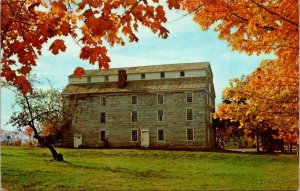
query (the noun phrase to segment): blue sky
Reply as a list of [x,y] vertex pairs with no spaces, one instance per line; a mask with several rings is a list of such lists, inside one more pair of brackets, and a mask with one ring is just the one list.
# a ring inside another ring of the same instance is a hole
[[[177,18],[181,18],[182,13],[174,12],[168,12],[169,22],[165,25],[170,32],[168,39],[160,39],[148,29],[143,28],[138,32],[139,39],[139,43],[131,43],[124,46],[110,47],[108,53],[111,59],[110,67],[122,67],[164,64],[187,62],[197,62],[210,61],[214,76],[214,82],[216,93],[216,104],[220,103],[222,90],[228,85],[228,79],[238,77],[251,73],[259,64],[264,59],[274,57],[271,55],[249,56],[244,53],[233,52],[226,41],[222,41],[218,39],[218,34],[211,29],[207,31],[202,31],[198,25],[193,21],[191,16],[187,16],[177,20]],[[80,47],[75,44],[73,40],[69,38],[64,38],[67,45],[67,51],[54,57],[49,50],[50,42],[43,47],[43,56],[39,57],[36,68],[34,68],[33,73],[37,74],[38,79],[43,81],[47,78],[54,82],[54,86],[62,89],[66,86],[68,77],[78,65],[87,69],[97,69],[97,65],[91,65],[86,61],[79,60]],[[13,111],[17,109],[10,108],[14,103],[14,94],[5,88],[1,88],[1,127],[4,129],[16,129],[9,125],[5,125]],[[175,22],[171,21],[178,20]]]

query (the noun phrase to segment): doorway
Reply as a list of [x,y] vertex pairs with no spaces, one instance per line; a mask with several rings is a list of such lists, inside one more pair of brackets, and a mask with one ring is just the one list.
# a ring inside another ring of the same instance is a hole
[[82,134],[74,134],[74,148],[77,148],[82,145]]
[[149,130],[141,130],[141,147],[148,148],[149,146]]

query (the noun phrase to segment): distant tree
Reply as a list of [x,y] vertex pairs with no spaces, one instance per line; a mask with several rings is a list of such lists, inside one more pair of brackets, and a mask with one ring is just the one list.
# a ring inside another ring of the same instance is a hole
[[34,142],[33,137],[34,132],[32,127],[28,126],[26,127],[25,128],[24,133],[27,137],[28,135],[28,145],[32,146]]
[[[54,159],[59,160],[63,160],[61,154],[58,154],[54,147],[49,143],[46,136],[41,132],[45,131],[47,135],[56,133],[66,127],[76,113],[77,109],[70,103],[62,97],[59,90],[52,87],[46,90],[40,89],[34,89],[33,94],[27,95],[29,94],[24,95],[21,89],[15,87],[16,99],[16,105],[20,107],[20,110],[16,111],[12,114],[8,123],[9,123],[18,128],[26,127],[30,128],[28,130],[32,129],[34,135],[33,137],[37,139],[40,145],[45,146],[50,150]],[[56,128],[49,130],[49,124]]]

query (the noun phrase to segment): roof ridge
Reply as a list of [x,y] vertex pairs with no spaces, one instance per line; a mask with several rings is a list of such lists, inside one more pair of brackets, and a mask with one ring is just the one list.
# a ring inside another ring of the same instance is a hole
[[[210,62],[190,62],[188,63],[182,63],[162,64],[153,65],[135,66],[125,67],[111,68],[107,70],[96,69],[86,70],[85,69],[86,73],[84,76],[91,76],[96,75],[94,76],[103,75],[116,75],[118,70],[126,70],[128,74],[149,73],[166,71],[165,72],[171,71],[190,70],[204,69],[209,68],[210,68]],[[73,77],[74,75],[73,74],[68,77]]]

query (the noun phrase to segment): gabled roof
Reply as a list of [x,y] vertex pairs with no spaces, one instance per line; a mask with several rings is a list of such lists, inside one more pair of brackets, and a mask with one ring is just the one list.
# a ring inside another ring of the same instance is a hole
[[126,88],[118,88],[118,82],[105,82],[85,84],[71,84],[67,85],[62,94],[66,95],[91,94],[108,93],[137,92],[168,91],[173,90],[171,91],[182,90],[203,90],[205,87],[205,83],[206,77],[195,77],[193,78],[186,78],[170,79],[148,80],[128,81]]
[[[207,69],[211,70],[209,62],[197,62],[193,63],[189,63],[169,64],[160,65],[142,66],[131,67],[117,68],[111,68],[108,70],[101,69],[95,70],[85,70],[85,75],[83,76],[92,76],[111,75],[116,75],[118,74],[118,70],[126,70],[127,75],[128,74],[143,73],[163,72],[177,71],[186,70],[196,70]],[[68,77],[75,77],[73,74]]]

